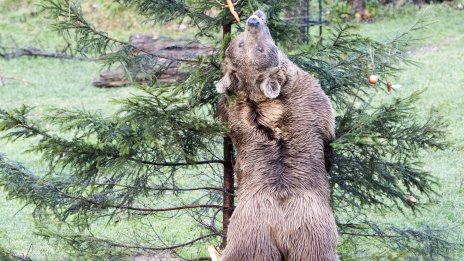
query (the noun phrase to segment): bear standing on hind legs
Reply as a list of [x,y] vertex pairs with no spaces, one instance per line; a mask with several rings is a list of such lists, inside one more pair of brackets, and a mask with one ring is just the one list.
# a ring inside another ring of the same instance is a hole
[[223,77],[216,85],[218,92],[223,93],[218,106],[219,118],[229,125],[231,138],[237,153],[235,170],[238,180],[238,204],[231,218],[227,235],[227,245],[223,252],[222,261],[264,261],[277,260],[300,261],[328,261],[339,260],[336,252],[337,230],[329,200],[329,187],[324,157],[324,144],[334,139],[334,118],[330,102],[316,79],[293,64],[275,45],[266,23],[264,12],[258,11],[247,20],[246,30],[231,42],[226,52],[226,56],[222,65]]

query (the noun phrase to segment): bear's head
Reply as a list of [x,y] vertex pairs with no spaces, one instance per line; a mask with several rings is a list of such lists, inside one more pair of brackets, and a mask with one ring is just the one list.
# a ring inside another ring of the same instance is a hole
[[268,98],[273,99],[279,96],[281,87],[279,82],[275,76],[278,72],[281,64],[281,55],[271,36],[267,23],[266,16],[262,11],[257,11],[246,20],[246,30],[233,40],[230,43],[226,51],[224,61],[222,65],[223,77],[216,85],[216,89],[220,94],[230,90],[250,92],[255,92],[259,90]]

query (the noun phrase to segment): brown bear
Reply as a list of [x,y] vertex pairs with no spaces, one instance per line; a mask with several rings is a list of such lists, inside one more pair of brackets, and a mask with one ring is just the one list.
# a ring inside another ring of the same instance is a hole
[[329,187],[324,157],[324,144],[334,138],[334,117],[330,101],[315,78],[292,63],[276,46],[270,34],[264,13],[258,10],[246,21],[246,30],[232,41],[226,51],[226,55],[222,65],[223,77],[216,85],[218,92],[223,93],[218,106],[219,118],[229,125],[231,138],[237,153],[234,169],[238,179],[238,204],[231,218],[227,234],[227,245],[223,252],[222,261],[230,261],[287,260],[291,261],[314,260],[339,260],[336,252],[337,232],[336,225],[329,201]]

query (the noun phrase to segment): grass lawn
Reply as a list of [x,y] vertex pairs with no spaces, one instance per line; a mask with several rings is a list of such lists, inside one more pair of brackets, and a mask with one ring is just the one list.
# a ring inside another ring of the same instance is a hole
[[[420,198],[418,203],[426,205],[427,210],[415,214],[411,213],[406,216],[393,212],[377,216],[385,222],[399,226],[418,226],[429,225],[436,228],[445,227],[452,228],[450,238],[459,244],[464,244],[464,183],[464,61],[464,28],[462,24],[464,20],[464,12],[438,6],[431,6],[425,10],[429,20],[434,22],[427,28],[416,35],[426,38],[411,50],[412,59],[418,62],[418,66],[406,66],[394,83],[403,86],[391,95],[404,97],[416,91],[423,90],[422,98],[416,103],[418,112],[425,115],[430,112],[442,116],[449,124],[447,139],[450,145],[448,150],[424,153],[422,160],[425,162],[424,168],[435,176],[440,184],[433,199]],[[405,28],[414,21],[415,16],[406,16],[395,19],[385,19],[376,23],[361,25],[360,31],[377,39],[393,35],[398,29]],[[369,253],[375,253],[379,256],[386,256],[388,253],[368,245],[360,247],[355,255],[361,257]],[[464,260],[464,251],[462,248],[456,252],[456,260]]]
[[[427,204],[427,210],[419,213],[403,216],[398,213],[375,214],[375,219],[400,226],[420,226],[427,224],[436,227],[445,227],[452,228],[451,237],[457,243],[464,244],[464,220],[462,216],[464,212],[464,128],[464,13],[449,6],[429,6],[426,11],[434,23],[424,30],[417,33],[417,37],[427,37],[411,50],[412,57],[420,65],[406,67],[394,82],[403,86],[394,93],[384,95],[383,99],[387,99],[391,96],[405,96],[417,90],[425,90],[417,106],[419,113],[424,114],[430,112],[442,115],[449,124],[449,133],[447,137],[451,147],[443,151],[429,152],[423,154],[424,168],[432,173],[440,184],[432,201],[419,197],[419,204]],[[126,97],[136,91],[130,87],[114,89],[99,89],[92,86],[91,82],[101,68],[99,64],[90,62],[67,61],[37,58],[21,58],[8,61],[0,60],[0,75],[10,77],[19,77],[32,83],[27,84],[20,81],[10,80],[0,88],[0,109],[10,109],[25,104],[37,107],[33,112],[39,116],[51,107],[84,108],[91,111],[99,110],[104,114],[109,114],[117,110],[117,106],[111,102],[113,99]],[[24,208],[21,202],[6,199],[7,194],[0,190],[0,246],[14,251],[18,254],[30,257],[34,260],[67,260],[67,254],[41,238],[34,236],[34,221],[32,217],[32,207],[28,206]],[[13,12],[2,7],[0,1],[0,43],[8,45],[13,43],[8,36],[13,35],[21,46],[39,44],[47,48],[59,47],[61,42],[58,37],[46,29],[46,22],[40,18],[32,18],[22,9]],[[361,24],[358,30],[377,39],[392,37],[399,30],[406,30],[416,18],[417,10],[413,9],[397,17],[389,16],[371,24]],[[32,168],[40,169],[43,163],[37,157],[22,153],[28,142],[8,144],[0,140],[0,152],[11,158],[25,163]],[[384,250],[368,244],[353,250],[353,256],[363,260],[371,260],[367,255],[383,256]],[[457,260],[464,260],[464,253],[457,252],[455,256]],[[109,231],[117,236],[118,230]],[[127,37],[127,32],[118,34]]]

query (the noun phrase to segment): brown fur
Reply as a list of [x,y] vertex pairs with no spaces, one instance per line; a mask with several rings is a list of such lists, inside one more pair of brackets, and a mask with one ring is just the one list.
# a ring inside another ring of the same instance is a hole
[[223,252],[222,261],[281,260],[338,260],[336,252],[336,226],[329,202],[329,188],[324,158],[324,142],[334,139],[334,118],[330,102],[315,78],[297,67],[283,54],[275,46],[265,23],[264,14],[259,11],[255,14],[262,22],[262,26],[251,28],[247,23],[247,30],[232,41],[226,52],[226,57],[222,67],[224,76],[218,84],[218,91],[228,93],[222,96],[218,108],[220,119],[229,124],[231,137],[237,152],[235,171],[238,177],[238,204],[230,221],[227,237],[229,242]]

